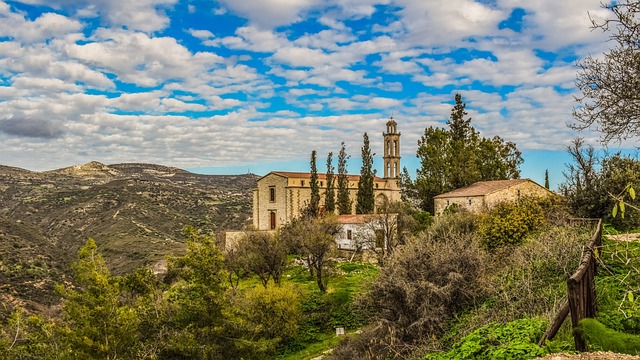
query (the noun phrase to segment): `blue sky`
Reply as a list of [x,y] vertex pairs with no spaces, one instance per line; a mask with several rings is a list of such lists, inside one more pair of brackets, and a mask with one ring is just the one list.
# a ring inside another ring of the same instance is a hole
[[[428,1],[424,0],[228,0],[210,1],[146,0],[30,0],[0,2],[0,163],[35,170],[46,170],[94,161],[106,163],[141,162],[164,164],[207,173],[265,173],[271,169],[307,171],[309,154],[314,148],[322,161],[329,151],[337,152],[343,140],[352,159],[348,170],[358,173],[362,132],[369,132],[373,149],[381,154],[383,126],[391,113],[398,122],[402,145],[403,164],[415,173],[417,141],[427,126],[445,126],[456,91],[462,94],[474,127],[487,137],[498,135],[517,144],[525,158],[522,175],[541,182],[548,167],[553,184],[560,182],[567,157],[563,147],[579,134],[596,145],[599,134],[589,132],[578,134],[567,127],[574,104],[575,61],[590,54],[597,55],[607,49],[606,35],[589,29],[589,16],[599,20],[609,15],[600,8],[600,0],[477,0]],[[632,141],[615,146],[631,149],[636,143]]]

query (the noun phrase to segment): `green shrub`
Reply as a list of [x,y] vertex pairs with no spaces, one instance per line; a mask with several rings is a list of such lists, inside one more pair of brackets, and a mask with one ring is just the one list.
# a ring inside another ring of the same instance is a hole
[[546,322],[538,319],[520,319],[504,324],[499,324],[482,327],[476,330],[455,344],[450,351],[446,352],[427,354],[423,359],[428,360],[454,360],[477,359],[530,359],[545,355],[545,349],[538,346],[537,342],[544,332],[546,327]]
[[494,249],[508,245],[520,245],[528,235],[545,223],[545,210],[551,205],[549,200],[537,198],[526,198],[526,197],[514,202],[503,202],[494,207],[490,213],[485,216],[481,224],[482,242],[485,247],[489,249]]

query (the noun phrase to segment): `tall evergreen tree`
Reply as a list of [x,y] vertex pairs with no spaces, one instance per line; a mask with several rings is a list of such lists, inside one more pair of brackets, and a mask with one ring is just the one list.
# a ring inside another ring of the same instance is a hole
[[325,210],[330,214],[334,213],[336,206],[335,199],[334,176],[334,168],[332,164],[332,159],[333,153],[329,152],[327,159],[326,187],[325,200]]
[[473,129],[470,124],[472,118],[463,118],[469,114],[466,111],[466,104],[462,102],[461,94],[457,93],[455,95],[455,104],[451,111],[450,120],[447,121],[447,125],[449,125],[451,133],[451,138],[455,141],[467,139],[473,131]]
[[544,185],[546,189],[550,189],[549,176],[548,169],[546,169],[545,172],[545,183]]
[[372,168],[373,164],[373,155],[370,149],[370,143],[366,131],[363,136],[363,147],[361,148],[362,164],[360,178],[358,184],[356,214],[370,214],[374,212],[374,172]]
[[309,206],[309,214],[313,217],[317,217],[319,212],[320,194],[318,180],[318,176],[316,162],[316,150],[313,150],[311,154],[310,167],[311,168],[310,181],[311,194]]
[[341,149],[338,155],[338,178],[337,201],[337,206],[339,214],[351,214],[351,202],[349,194],[349,183],[347,171],[347,160],[349,157],[346,153],[346,148],[343,141],[341,144]]

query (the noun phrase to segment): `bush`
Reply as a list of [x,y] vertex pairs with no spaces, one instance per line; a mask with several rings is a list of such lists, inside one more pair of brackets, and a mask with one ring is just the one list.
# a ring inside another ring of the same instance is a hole
[[547,324],[543,321],[538,319],[520,319],[504,324],[500,324],[482,327],[473,332],[454,345],[450,351],[443,353],[427,354],[423,359],[428,360],[449,360],[454,359],[458,360],[471,359],[530,359],[545,355],[545,349],[537,345],[538,340],[544,332]]
[[423,236],[413,239],[405,247],[398,248],[380,272],[363,301],[364,306],[368,307],[373,315],[372,324],[357,340],[347,341],[334,351],[333,358],[358,358],[355,354],[380,359],[409,353],[417,346],[433,337],[441,335],[448,326],[449,321],[459,312],[472,304],[484,294],[480,281],[484,274],[486,261],[486,254],[469,230],[469,214],[462,213],[448,217],[441,217]]
[[520,245],[528,235],[546,222],[545,214],[552,205],[551,200],[539,198],[529,198],[525,197],[513,202],[507,202],[501,203],[492,209],[490,213],[485,216],[481,224],[482,240],[483,245],[490,250],[509,245]]

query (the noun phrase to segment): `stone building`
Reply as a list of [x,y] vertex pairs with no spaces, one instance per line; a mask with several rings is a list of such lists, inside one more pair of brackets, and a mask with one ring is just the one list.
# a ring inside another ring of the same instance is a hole
[[472,212],[481,212],[490,209],[497,204],[506,201],[513,201],[522,196],[535,197],[546,197],[554,194],[544,187],[529,179],[515,179],[513,180],[502,180],[477,182],[471,185],[445,193],[439,195],[434,198],[434,204],[435,214],[440,214],[449,206],[456,204],[461,208],[466,209]]
[[[310,202],[311,192],[310,182],[311,174],[307,172],[295,172],[273,171],[258,180],[257,187],[253,192],[253,226],[255,230],[267,230],[278,229],[299,216],[306,205]],[[397,183],[400,172],[400,135],[397,131],[397,124],[392,116],[386,124],[386,133],[383,133],[384,145],[384,178],[374,177],[374,194],[376,211],[386,203],[400,201],[400,190]],[[355,212],[357,189],[360,175],[348,175],[350,200],[352,204],[352,213]],[[318,173],[318,182],[321,197],[320,206],[324,204],[326,189],[326,174]],[[337,186],[337,174],[334,174],[334,186]]]

